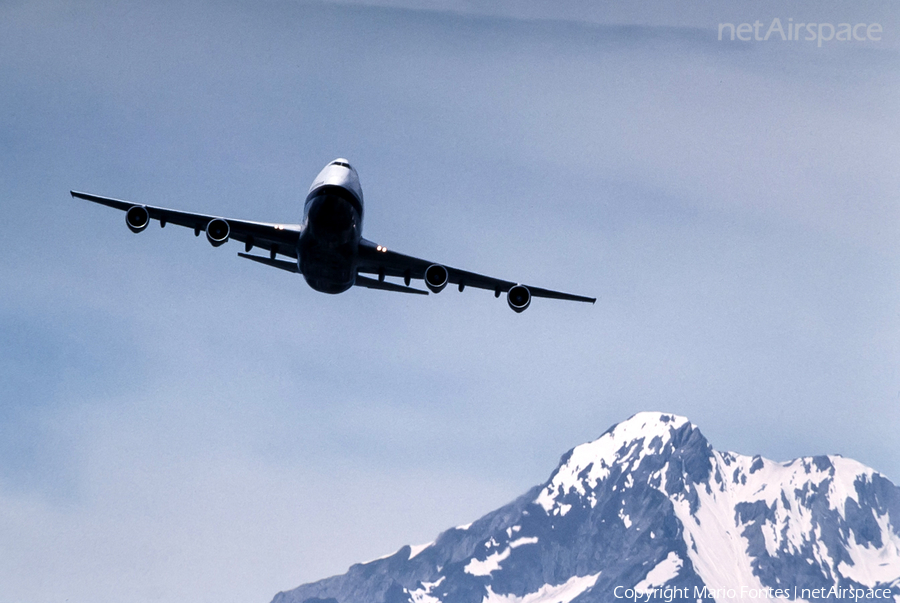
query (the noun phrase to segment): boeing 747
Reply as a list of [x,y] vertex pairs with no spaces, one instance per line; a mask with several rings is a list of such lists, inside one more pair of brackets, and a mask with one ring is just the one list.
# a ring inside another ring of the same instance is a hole
[[[428,290],[437,294],[449,284],[457,285],[459,291],[471,287],[493,291],[495,298],[506,292],[509,307],[517,313],[524,311],[535,297],[594,303],[596,299],[541,288],[490,277],[402,254],[362,237],[362,226],[364,210],[363,195],[357,172],[345,159],[339,158],[329,163],[313,181],[305,200],[302,222],[298,224],[283,224],[238,220],[163,208],[73,191],[72,196],[124,211],[126,224],[133,233],[145,230],[152,219],[159,221],[161,227],[171,224],[192,228],[196,236],[205,231],[208,242],[217,248],[232,239],[244,243],[244,251],[239,256],[259,263],[302,275],[310,287],[320,292],[334,294],[343,292],[354,286],[424,295],[429,292],[409,286],[412,279],[422,279]],[[268,256],[249,253],[256,248],[268,251]],[[403,283],[388,281],[386,277],[402,278]]]

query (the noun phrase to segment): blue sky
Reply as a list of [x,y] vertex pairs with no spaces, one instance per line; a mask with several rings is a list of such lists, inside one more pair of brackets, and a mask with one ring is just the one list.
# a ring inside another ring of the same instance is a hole
[[[642,409],[688,416],[717,448],[783,460],[805,455],[843,453],[900,481],[900,251],[897,10],[889,3],[695,3],[581,3],[399,3],[388,5],[305,3],[19,3],[0,5],[0,191],[3,201],[0,318],[0,601],[268,601],[276,592],[332,574],[477,518],[546,479],[562,453]],[[486,291],[447,292],[424,299],[365,290],[330,297],[310,290],[300,278],[237,259],[238,244],[215,249],[176,226],[131,235],[120,212],[69,199],[70,189],[236,218],[294,222],[313,175],[338,155],[357,167],[366,196],[365,236],[391,248],[479,272],[598,297],[596,306],[539,300],[518,316]],[[884,24],[881,42],[816,44],[718,42],[717,23],[775,19]]]

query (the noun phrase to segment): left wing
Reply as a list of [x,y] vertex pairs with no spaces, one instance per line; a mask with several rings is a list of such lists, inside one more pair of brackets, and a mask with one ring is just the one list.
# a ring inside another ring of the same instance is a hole
[[361,239],[359,247],[359,261],[357,271],[361,273],[378,275],[378,279],[383,282],[385,276],[402,277],[407,287],[411,279],[424,279],[427,287],[433,292],[439,292],[449,283],[456,284],[461,292],[466,286],[493,291],[496,298],[502,293],[508,293],[508,300],[511,307],[519,313],[529,306],[531,296],[592,303],[597,299],[517,283],[482,275],[391,251],[366,239]]
[[301,225],[278,224],[238,220],[163,208],[116,199],[103,197],[81,192],[70,191],[72,197],[90,201],[126,212],[126,223],[133,232],[140,232],[146,228],[151,220],[158,220],[162,228],[169,223],[194,229],[195,237],[205,230],[208,239],[214,246],[218,246],[232,239],[243,242],[248,253],[254,246],[268,250],[273,260],[278,253],[297,259],[297,243],[301,230]]

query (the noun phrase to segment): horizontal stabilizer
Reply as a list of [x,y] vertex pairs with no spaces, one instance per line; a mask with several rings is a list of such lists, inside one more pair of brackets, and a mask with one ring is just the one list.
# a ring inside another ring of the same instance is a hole
[[274,259],[267,257],[253,255],[239,252],[238,255],[243,258],[249,259],[256,262],[288,271],[288,272],[299,273],[299,269],[296,262]]
[[377,289],[395,292],[412,293],[422,295],[428,295],[427,291],[416,289],[411,287],[405,286],[390,282],[378,280],[358,275],[355,280],[355,285],[372,289]]

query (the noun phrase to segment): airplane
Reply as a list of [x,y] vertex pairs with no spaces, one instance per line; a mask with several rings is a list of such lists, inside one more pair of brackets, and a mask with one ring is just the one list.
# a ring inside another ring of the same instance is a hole
[[[412,279],[422,279],[428,290],[437,294],[449,284],[455,284],[461,293],[465,287],[492,290],[496,298],[505,291],[509,307],[517,313],[523,312],[535,297],[594,303],[596,298],[575,295],[494,278],[395,252],[362,237],[364,207],[362,190],[357,172],[346,159],[338,158],[326,165],[315,178],[305,200],[302,224],[283,224],[238,220],[163,208],[73,191],[71,196],[124,211],[126,224],[132,232],[139,233],[146,229],[151,220],[158,220],[161,227],[171,224],[192,228],[196,237],[204,230],[209,241],[215,248],[233,239],[244,243],[244,252],[238,256],[255,262],[302,275],[313,290],[330,294],[341,293],[354,286],[428,296],[428,291],[409,286]],[[255,248],[268,250],[268,256],[249,253]],[[404,284],[388,281],[386,277],[401,277]]]

